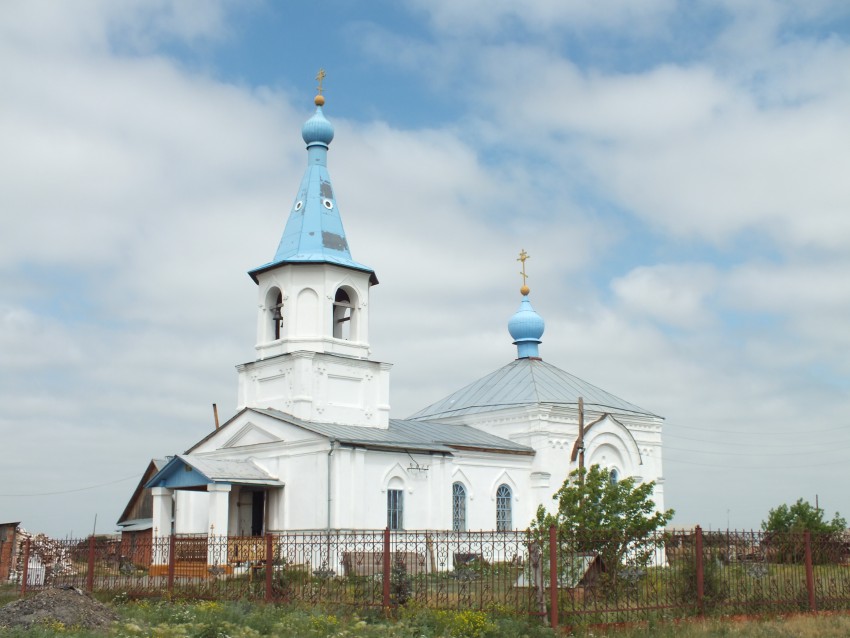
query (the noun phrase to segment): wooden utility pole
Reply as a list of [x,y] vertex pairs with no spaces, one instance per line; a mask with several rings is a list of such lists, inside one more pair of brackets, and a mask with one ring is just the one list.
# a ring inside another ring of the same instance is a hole
[[580,483],[583,487],[584,481],[584,467],[585,457],[584,434],[584,414],[583,397],[578,397],[578,450],[579,454],[578,459],[579,477]]
[[578,397],[578,423],[579,431],[578,435],[579,447],[578,445],[579,453],[579,469],[584,470],[585,451],[584,442],[584,414],[583,397]]

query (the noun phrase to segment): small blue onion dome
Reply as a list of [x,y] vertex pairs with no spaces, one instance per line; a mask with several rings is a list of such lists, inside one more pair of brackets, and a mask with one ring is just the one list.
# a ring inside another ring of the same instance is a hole
[[322,107],[325,99],[320,95],[315,98],[316,107],[316,111],[312,117],[303,124],[302,129],[302,137],[307,145],[318,144],[328,146],[333,139],[334,135],[334,130],[333,125],[323,116]]
[[524,294],[518,310],[509,321],[508,328],[510,334],[518,348],[518,358],[539,357],[538,346],[541,342],[541,338],[545,328],[545,323],[543,319],[532,307],[527,295]]

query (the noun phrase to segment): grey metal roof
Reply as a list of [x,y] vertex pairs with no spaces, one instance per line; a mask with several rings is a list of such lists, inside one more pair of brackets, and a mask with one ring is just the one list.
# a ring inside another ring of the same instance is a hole
[[583,397],[585,408],[602,412],[652,416],[656,415],[636,405],[623,400],[552,365],[538,359],[524,358],[518,359],[410,416],[409,420],[433,419],[488,412],[511,407],[534,405],[576,406],[579,397]]
[[368,427],[309,422],[298,419],[281,411],[270,409],[250,408],[251,410],[291,424],[347,445],[375,448],[449,453],[459,448],[472,448],[523,454],[533,454],[534,449],[465,425],[454,425],[422,421],[390,419],[388,429]]
[[117,524],[123,532],[143,531],[148,530],[153,528],[153,518],[148,519],[137,519],[132,521],[120,522]]
[[209,459],[193,455],[176,455],[180,460],[189,465],[214,482],[253,483],[279,483],[276,478],[250,460],[226,459]]
[[166,487],[174,489],[198,489],[213,483],[220,483],[244,485],[259,485],[280,486],[284,484],[250,459],[212,459],[194,455],[181,454],[170,458],[167,464],[146,483],[144,487]]

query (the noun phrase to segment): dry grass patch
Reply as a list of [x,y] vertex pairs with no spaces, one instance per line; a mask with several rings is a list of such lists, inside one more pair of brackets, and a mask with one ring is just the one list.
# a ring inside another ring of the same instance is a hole
[[802,615],[760,620],[737,618],[715,619],[656,625],[646,627],[622,629],[603,629],[593,628],[573,631],[574,636],[610,636],[614,638],[716,638],[724,637],[739,638],[850,638],[850,615],[828,613],[821,615]]

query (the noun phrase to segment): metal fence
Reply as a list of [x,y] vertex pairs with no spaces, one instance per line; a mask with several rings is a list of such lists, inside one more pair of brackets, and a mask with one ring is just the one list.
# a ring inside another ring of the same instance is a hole
[[18,582],[21,594],[44,587],[70,585],[89,591],[121,593],[131,597],[162,596],[173,598],[243,599],[368,607],[390,607],[414,603],[436,609],[459,610],[475,609],[543,616],[553,625],[604,624],[677,618],[709,613],[755,613],[850,609],[850,545],[844,537],[754,532],[704,532],[698,527],[689,531],[655,533],[638,539],[624,538],[618,530],[606,534],[559,536],[556,530],[496,532],[408,531],[296,531],[256,537],[178,536],[155,538],[91,537],[79,540],[28,539],[22,548]]

